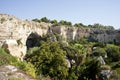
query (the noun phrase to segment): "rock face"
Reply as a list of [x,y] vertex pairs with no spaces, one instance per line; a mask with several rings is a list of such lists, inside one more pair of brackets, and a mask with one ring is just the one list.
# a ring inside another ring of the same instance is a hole
[[26,54],[26,50],[27,50],[26,46],[26,42],[32,37],[31,34],[36,33],[41,36],[46,34],[48,30],[48,26],[51,24],[41,23],[41,24],[30,21],[20,19],[16,18],[13,16],[2,14],[0,14],[0,45],[8,50],[11,55],[12,53],[12,55],[17,57],[22,60],[24,55]]
[[29,76],[22,71],[15,67],[16,66],[8,65],[2,65],[4,66],[0,66],[0,80],[5,80],[12,79],[16,80],[14,79],[27,80],[35,80],[30,76]]
[[[29,46],[31,47],[35,45],[32,45],[37,43],[33,43],[31,42],[36,42],[38,37],[38,35],[42,37],[42,36],[47,34],[48,33],[56,33],[62,36],[63,38],[63,40],[68,41],[85,37],[90,39],[93,40],[97,41],[108,42],[112,41],[120,43],[120,31],[118,30],[110,30],[112,31],[106,30],[95,28],[81,28],[65,26],[66,25],[60,26],[53,26],[53,24],[41,22],[42,23],[32,22],[34,21],[23,20],[10,15],[2,14],[0,14],[0,44],[2,47],[4,40],[12,40],[10,39],[18,41],[17,45],[16,43],[14,45],[14,49],[17,49],[15,50],[19,52],[12,52],[12,49],[9,47],[13,47],[13,45],[8,44],[9,50],[11,53],[12,54],[17,56],[18,58],[17,54],[22,53],[24,56],[25,52],[20,52],[26,49],[25,46]],[[33,38],[33,35],[36,35],[36,37],[34,36]],[[19,47],[18,45],[19,43],[20,45]],[[20,55],[19,58],[21,58]],[[21,51],[20,49],[21,47]]]
[[26,46],[21,45],[23,44],[17,44],[19,43],[15,40],[9,39],[10,40],[5,40],[2,46],[5,50],[13,56],[17,57],[18,59],[22,61],[24,57],[26,54],[26,50],[27,50]]
[[109,42],[114,41],[112,42],[120,43],[120,35],[119,37],[120,33],[120,30],[104,30],[103,28],[103,30],[96,28],[94,29],[92,29],[92,30],[89,37],[90,37],[95,40],[97,41],[106,42],[106,43]]

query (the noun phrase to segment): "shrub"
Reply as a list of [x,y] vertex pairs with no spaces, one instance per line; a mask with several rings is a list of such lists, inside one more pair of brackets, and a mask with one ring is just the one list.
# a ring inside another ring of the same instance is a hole
[[58,24],[57,20],[51,20],[50,23],[54,24]]
[[65,25],[72,26],[72,23],[64,20],[62,20],[58,23],[61,25]]
[[45,76],[41,74],[39,76],[38,74],[37,80],[52,80],[49,76]]
[[65,57],[65,52],[61,49],[60,48],[60,47],[57,42],[53,42],[49,41],[50,42],[42,42],[41,47],[37,50],[35,51],[31,54],[26,55],[26,56],[25,60],[32,63],[34,66],[35,64],[36,70],[37,68],[37,73],[38,75],[42,74],[45,75],[49,75],[50,77],[56,79],[54,78],[60,79],[64,79],[68,74],[68,70],[65,60],[64,55]]
[[21,78],[8,78],[10,79],[6,79],[9,80],[25,80]]
[[28,63],[23,61],[23,62],[17,60],[17,58],[12,56],[12,55],[9,54],[4,51],[4,49],[0,48],[0,66],[3,65],[8,64],[13,65],[24,71],[28,74],[34,77],[35,79],[36,75],[36,73],[35,75],[36,70],[32,64]]
[[0,47],[0,54],[6,54],[6,53],[4,49]]
[[120,68],[119,70],[117,69],[118,70],[113,70],[113,74],[111,78],[108,80],[119,80],[120,78]]
[[85,63],[78,67],[78,70],[79,76],[78,80],[96,80],[96,75],[98,75],[98,73],[99,73],[101,69],[101,65],[99,61],[95,59],[90,59],[88,58]]
[[5,18],[1,18],[1,24],[6,21]]
[[45,17],[44,17],[39,20],[42,22],[50,23],[49,22],[51,21]]
[[99,47],[103,48],[107,45],[102,42],[98,42],[94,45],[92,46],[95,47]]
[[97,47],[97,49],[93,51],[93,55],[96,56],[100,57],[99,56],[105,57],[106,53],[107,54],[104,48],[101,48]]
[[116,61],[120,61],[120,47],[116,46],[108,46],[106,52],[107,50],[107,56],[108,54],[109,61],[116,62]]
[[0,65],[9,64],[16,62],[17,62],[17,58],[12,56],[11,55],[6,53],[3,48],[0,48]]
[[35,67],[30,63],[28,63],[24,61],[23,62],[19,61],[20,62],[15,62],[11,64],[13,65],[24,71],[25,71],[26,74],[30,75],[35,78],[36,78],[36,72],[35,74],[36,70]]

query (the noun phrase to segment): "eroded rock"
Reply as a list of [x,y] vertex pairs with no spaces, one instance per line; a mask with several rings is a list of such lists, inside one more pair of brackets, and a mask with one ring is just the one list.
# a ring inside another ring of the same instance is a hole
[[26,51],[27,49],[25,48],[27,47],[21,44],[18,45],[17,41],[12,39],[8,39],[10,40],[5,40],[3,44],[2,45],[3,48],[9,53],[13,56],[17,57],[18,59],[22,61],[25,55],[26,55]]
[[14,66],[10,65],[2,65],[4,66],[0,66],[0,80],[7,80],[11,78],[16,78],[17,79],[18,78],[22,80],[36,80],[34,79],[30,76],[26,74],[24,74],[26,73],[22,71]]

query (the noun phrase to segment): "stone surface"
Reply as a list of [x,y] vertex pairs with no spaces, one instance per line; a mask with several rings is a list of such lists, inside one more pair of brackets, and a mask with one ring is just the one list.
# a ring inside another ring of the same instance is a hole
[[11,78],[18,78],[24,80],[36,80],[34,79],[30,76],[26,74],[25,73],[14,66],[10,65],[2,65],[4,66],[0,66],[0,80],[7,80]]
[[17,57],[18,59],[22,61],[24,57],[26,54],[26,50],[27,50],[26,46],[22,45],[23,44],[18,45],[17,41],[12,39],[7,39],[9,40],[5,40],[2,45],[3,48],[9,53],[13,56]]
[[[61,35],[61,36],[65,38],[65,40],[72,40],[84,37],[90,37],[94,39],[99,41],[108,42],[114,40],[118,41],[119,43],[120,35],[119,37],[120,31],[118,30],[108,30],[96,28],[90,29],[91,28],[86,28],[78,27],[80,28],[75,27],[63,26],[65,25],[59,26],[53,26],[53,25],[49,23],[45,23],[43,22],[39,23],[31,21],[25,20],[20,19],[13,16],[4,14],[0,14],[0,40],[11,39],[17,39],[15,40],[21,39],[21,40],[24,45],[26,44],[26,40],[27,38],[30,34],[35,32],[36,33],[41,36],[46,35],[50,30],[53,33],[57,33]],[[2,19],[5,19],[3,22]]]

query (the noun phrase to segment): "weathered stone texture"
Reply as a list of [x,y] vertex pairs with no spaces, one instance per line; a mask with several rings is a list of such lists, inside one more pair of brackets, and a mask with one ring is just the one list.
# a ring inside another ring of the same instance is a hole
[[[13,16],[4,14],[0,14],[0,45],[2,45],[5,39],[6,40],[10,40],[10,39],[18,41],[19,39],[22,45],[21,46],[21,47],[17,45],[11,46],[11,44],[8,45],[10,52],[11,50],[12,51],[11,47],[15,48],[14,49],[13,52],[10,53],[14,55],[21,53],[21,49],[22,51],[26,49],[25,46],[26,46],[26,42],[28,38],[31,33],[36,33],[40,36],[42,37],[42,36],[47,34],[48,33],[57,33],[61,35],[63,37],[64,41],[68,41],[81,38],[85,37],[86,38],[90,38],[95,40],[98,41],[106,42],[113,41],[120,43],[120,31],[118,30],[107,30],[96,28],[86,28],[78,27],[80,28],[75,27],[71,27],[63,25],[61,26],[54,26],[50,23],[45,23],[43,22],[39,23],[31,21],[25,20],[20,19]],[[16,50],[19,52],[14,52],[14,50]]]

